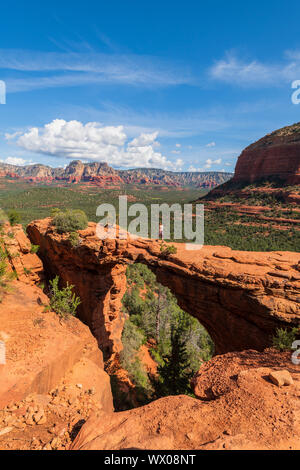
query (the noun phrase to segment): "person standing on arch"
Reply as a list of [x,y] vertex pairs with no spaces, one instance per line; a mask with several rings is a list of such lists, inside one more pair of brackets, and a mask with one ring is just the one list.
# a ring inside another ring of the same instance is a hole
[[162,222],[160,222],[159,227],[159,239],[163,240],[163,226]]

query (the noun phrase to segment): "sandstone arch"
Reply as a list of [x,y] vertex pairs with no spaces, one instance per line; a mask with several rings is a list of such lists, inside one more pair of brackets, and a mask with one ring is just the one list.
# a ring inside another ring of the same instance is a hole
[[49,276],[59,275],[63,281],[74,284],[82,302],[79,308],[79,316],[88,325],[95,336],[106,359],[122,349],[121,337],[124,320],[121,310],[121,301],[126,289],[126,267],[128,263],[139,262],[147,264],[156,274],[158,281],[169,288],[175,295],[182,309],[199,319],[213,339],[217,354],[253,348],[261,351],[270,344],[270,338],[277,326],[300,325],[300,254],[287,252],[271,252],[261,253],[234,251],[227,247],[207,246],[196,252],[192,251],[187,252],[182,244],[177,245],[178,251],[176,255],[162,257],[159,244],[151,240],[108,240],[100,241],[95,235],[95,223],[89,223],[89,227],[81,233],[82,243],[78,248],[72,249],[68,241],[68,235],[58,235],[53,229],[50,218],[32,222],[26,230],[32,243],[40,245],[40,251],[46,271]]

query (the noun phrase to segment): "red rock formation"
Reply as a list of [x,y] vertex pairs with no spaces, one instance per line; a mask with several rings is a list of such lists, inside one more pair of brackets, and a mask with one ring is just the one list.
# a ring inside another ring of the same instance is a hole
[[11,178],[20,178],[33,183],[59,181],[61,180],[70,183],[87,182],[91,182],[101,187],[107,187],[107,185],[134,184],[144,185],[146,184],[176,187],[190,186],[202,188],[207,188],[214,187],[230,179],[232,175],[231,173],[217,172],[173,172],[160,169],[149,169],[145,168],[128,170],[115,170],[106,163],[83,163],[79,160],[74,160],[65,168],[53,168],[39,164],[23,166],[19,166],[2,163],[0,161],[0,176],[7,176]]
[[87,230],[79,232],[81,236],[81,245],[73,250],[68,241],[68,235],[57,235],[50,218],[32,222],[27,229],[30,238],[33,243],[40,245],[40,252],[49,276],[59,275],[63,281],[73,283],[83,303],[79,307],[80,318],[88,324],[97,339],[106,359],[122,349],[121,339],[124,317],[121,313],[121,300],[126,288],[125,270],[128,263],[137,262],[145,263],[156,273],[158,281],[169,287],[177,298],[179,304],[184,310],[197,318],[207,329],[215,343],[217,353],[252,348],[262,350],[270,344],[270,338],[277,327],[299,325],[300,315],[299,300],[300,278],[300,254],[285,252],[267,252],[259,253],[234,251],[227,247],[206,246],[197,251],[186,251],[184,244],[177,244],[177,254],[163,257],[160,251],[160,244],[150,240],[99,240],[95,235],[95,223],[90,223]]
[[[169,450],[176,449],[299,449],[300,416],[299,395],[300,388],[299,367],[292,364],[288,353],[246,351],[217,357],[202,367],[201,378],[206,389],[216,391],[218,399],[214,399],[215,395],[209,397],[205,396],[205,400],[195,399],[184,395],[167,397],[154,401],[148,405],[120,413],[115,413],[109,416],[104,413],[96,413],[84,425],[71,446],[71,450],[159,449]],[[293,380],[292,385],[281,387],[272,384],[268,378],[269,374],[279,369],[289,371]]]
[[97,342],[90,332],[88,327],[73,317],[64,322],[60,321],[58,315],[51,311],[45,312],[45,307],[50,301],[37,284],[43,276],[41,260],[34,254],[30,253],[31,244],[20,226],[10,227],[7,223],[4,227],[4,245],[9,254],[9,265],[15,272],[18,279],[10,283],[8,291],[2,296],[0,304],[0,340],[5,342],[6,350],[6,364],[0,364],[0,409],[11,403],[21,400],[31,393],[45,394],[59,384],[60,380],[76,365],[76,377],[86,384],[87,380],[78,361],[86,361],[87,365],[91,362],[87,369],[97,371],[97,379],[89,381],[90,386],[94,385],[104,409],[108,411],[113,410],[109,376],[104,372],[102,354],[98,347]]
[[285,127],[269,134],[246,148],[239,157],[236,165],[234,177],[232,181],[242,181],[253,182],[263,178],[275,177],[280,179],[285,183],[292,185],[300,184],[300,122],[291,126]]

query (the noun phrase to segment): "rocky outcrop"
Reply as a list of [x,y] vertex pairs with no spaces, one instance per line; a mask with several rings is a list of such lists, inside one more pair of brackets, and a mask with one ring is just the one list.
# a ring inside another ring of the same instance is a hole
[[233,182],[244,181],[252,183],[261,179],[274,178],[278,179],[287,184],[292,185],[300,184],[300,123],[298,123],[272,132],[246,148],[239,157],[236,165]]
[[210,189],[228,180],[232,177],[232,173],[218,172],[174,172],[157,169],[150,169],[144,168],[128,170],[115,170],[106,163],[84,163],[79,160],[74,160],[65,168],[54,168],[39,164],[24,166],[19,166],[2,163],[0,163],[0,176],[6,176],[12,178],[19,178],[36,183],[43,182],[64,181],[70,183],[88,182],[102,187],[111,186],[118,186],[121,184],[134,184],[143,185],[147,184],[165,186],[177,187],[190,186]]
[[44,313],[44,305],[48,304],[48,299],[38,287],[30,286],[19,281],[15,281],[10,287],[10,291],[4,297],[0,307],[0,339],[6,343],[6,364],[0,365],[0,408],[22,399],[31,393],[45,394],[55,387],[69,370],[79,361],[84,358],[94,361],[97,365],[104,384],[110,389],[109,379],[103,371],[102,354],[88,328],[75,318],[71,318],[66,322],[60,322],[58,316],[52,312]]
[[265,252],[259,253],[234,251],[227,247],[205,246],[197,251],[187,251],[184,244],[177,244],[177,254],[165,256],[160,252],[160,245],[157,241],[143,239],[109,240],[100,241],[95,234],[95,223],[90,223],[88,229],[80,232],[81,243],[77,248],[72,249],[67,235],[58,235],[48,219],[32,222],[27,229],[30,238],[33,243],[40,245],[40,254],[49,277],[59,274],[63,282],[74,284],[76,292],[81,298],[82,302],[78,310],[80,318],[89,325],[100,346],[106,359],[122,350],[121,335],[125,318],[121,311],[121,300],[126,288],[125,268],[129,263],[138,262],[147,264],[156,274],[158,281],[169,287],[176,297],[181,308],[198,319],[209,332],[215,344],[217,354],[252,348],[261,350],[269,346],[271,337],[277,327],[298,326],[300,321],[299,291],[300,287],[300,254],[287,252]]
[[[299,367],[292,364],[288,354],[269,351],[258,353],[253,350],[216,357],[202,368],[202,381],[209,390],[213,390],[218,383],[218,400],[206,396],[204,401],[183,395],[162,398],[142,407],[108,416],[104,412],[95,413],[84,425],[71,446],[71,450],[97,450],[140,449],[152,450],[161,449],[167,450],[204,449],[239,449],[299,449],[300,413],[299,394],[300,390]],[[278,387],[270,381],[269,376],[278,370],[291,375],[294,384]]]
[[44,277],[43,268],[43,264],[37,254],[32,252],[32,246],[29,239],[24,232],[22,225],[18,224],[12,227],[8,222],[2,226],[3,234],[2,242],[9,259],[8,269],[15,272],[18,279],[28,284],[34,284],[43,281]]
[[[42,263],[39,257],[31,251],[31,243],[19,225],[12,227],[7,223],[3,227],[3,235],[1,239],[1,244],[8,254],[7,263],[7,269],[15,273],[15,279],[9,283],[7,289],[3,289],[0,305],[0,335],[1,347],[5,346],[5,361],[0,363],[0,409],[10,404],[23,399],[30,393],[46,394],[58,384],[69,371],[81,361],[94,363],[91,367],[97,369],[98,379],[102,384],[99,392],[99,384],[93,383],[101,398],[104,409],[113,410],[109,378],[103,369],[103,357],[96,340],[90,332],[89,328],[78,319],[73,317],[61,322],[58,315],[50,311],[45,312],[45,307],[49,305],[49,300],[39,285],[44,276]],[[81,381],[86,380],[81,372]]]

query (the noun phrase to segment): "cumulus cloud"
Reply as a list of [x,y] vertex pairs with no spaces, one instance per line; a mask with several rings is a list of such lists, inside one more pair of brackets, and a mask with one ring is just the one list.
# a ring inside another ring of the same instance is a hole
[[8,157],[4,160],[0,160],[0,162],[13,165],[22,166],[26,164],[32,163],[30,162],[32,161],[27,161],[21,158],[15,157]]
[[222,159],[220,158],[215,160],[209,159],[206,160],[204,166],[202,167],[196,168],[195,166],[191,165],[188,169],[188,171],[194,172],[198,172],[205,171],[211,168],[213,164],[214,165],[219,165],[222,161]]
[[71,159],[80,159],[86,161],[91,161],[106,162],[112,166],[123,167],[157,167],[167,169],[177,169],[180,164],[172,162],[154,148],[158,145],[156,140],[158,133],[143,133],[128,142],[126,133],[123,126],[103,126],[96,122],[91,122],[84,124],[78,121],[66,121],[62,119],[56,119],[46,125],[42,128],[33,127],[17,139],[17,144],[28,151],[43,154]]
[[213,147],[217,144],[215,142],[211,142],[207,144],[206,143],[206,147],[211,148],[209,147]]
[[205,166],[203,167],[208,168],[209,168],[213,165],[217,165],[221,163],[222,161],[222,159],[220,158],[215,160],[209,159],[207,159],[206,162]]

